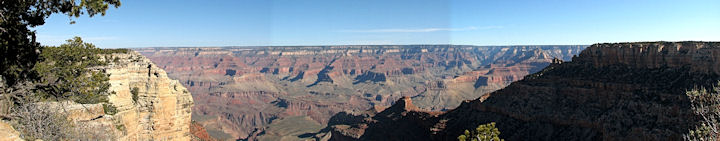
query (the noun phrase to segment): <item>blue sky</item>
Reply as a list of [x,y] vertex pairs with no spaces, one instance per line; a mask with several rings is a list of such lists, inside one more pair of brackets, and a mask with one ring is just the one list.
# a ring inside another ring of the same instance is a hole
[[47,19],[46,24],[36,28],[39,41],[44,45],[58,45],[75,35],[104,48],[139,47],[208,46],[330,45],[383,44],[449,44],[472,45],[528,45],[591,44],[600,42],[665,41],[697,40],[720,41],[720,1],[716,0],[494,0],[457,0],[453,1],[431,0],[189,0],[122,0],[122,6],[117,9],[112,8],[107,11],[107,15],[90,18],[86,16],[76,19],[77,23],[70,25],[68,16],[56,14]]

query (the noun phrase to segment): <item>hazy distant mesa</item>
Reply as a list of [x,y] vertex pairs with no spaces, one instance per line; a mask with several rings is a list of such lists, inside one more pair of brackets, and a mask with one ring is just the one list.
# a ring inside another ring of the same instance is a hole
[[[582,45],[566,46],[475,46],[453,45],[354,45],[350,46],[283,46],[249,47],[140,48],[136,50],[150,59],[168,72],[170,77],[181,81],[193,95],[196,102],[193,119],[205,126],[211,135],[229,139],[246,138],[257,138],[256,134],[261,132],[284,133],[277,136],[293,137],[294,133],[286,133],[270,124],[277,120],[281,123],[313,123],[320,127],[326,125],[331,116],[339,112],[348,111],[362,111],[374,106],[385,107],[389,106],[402,97],[410,97],[419,108],[438,111],[457,107],[463,100],[476,98],[484,94],[501,88],[550,64],[554,58],[569,60],[586,47]],[[318,131],[318,128],[297,130],[299,134]],[[266,134],[263,138],[272,138]]]

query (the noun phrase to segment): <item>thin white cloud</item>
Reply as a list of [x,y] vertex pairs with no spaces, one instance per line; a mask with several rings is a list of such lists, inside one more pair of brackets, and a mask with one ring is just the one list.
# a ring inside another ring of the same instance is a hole
[[459,28],[429,28],[409,29],[375,29],[355,30],[341,30],[338,32],[343,32],[364,33],[404,33],[423,32],[427,32],[448,31],[468,31],[472,30],[489,29],[495,29],[504,28],[501,26],[489,26],[479,27],[469,26],[471,27]]

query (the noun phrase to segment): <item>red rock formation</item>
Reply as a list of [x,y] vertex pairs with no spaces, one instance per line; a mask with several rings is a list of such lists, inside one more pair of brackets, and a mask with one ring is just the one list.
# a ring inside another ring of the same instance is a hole
[[[426,46],[332,46],[310,47],[239,47],[217,48],[147,48],[138,50],[168,72],[170,77],[181,80],[193,95],[196,102],[193,119],[204,126],[221,139],[231,139],[244,138],[268,125],[274,120],[292,116],[307,116],[321,124],[327,124],[331,116],[343,111],[358,111],[377,106],[389,106],[402,97],[411,96],[419,108],[435,110],[449,109],[458,106],[462,100],[476,98],[482,94],[501,88],[549,64],[553,57],[568,59],[585,46],[514,46],[490,47],[432,45]],[[476,85],[477,78],[490,78],[482,85]]]
[[[368,127],[389,127],[387,128],[365,128],[353,135],[333,134],[334,139],[348,139],[377,140],[383,137],[405,137],[389,139],[453,140],[466,129],[471,129],[480,124],[496,122],[501,132],[501,137],[510,140],[680,140],[682,135],[698,125],[697,119],[690,110],[690,103],[685,95],[685,91],[697,87],[707,86],[717,83],[720,79],[717,65],[720,60],[720,43],[694,42],[658,42],[656,43],[635,43],[597,44],[588,48],[570,62],[561,62],[557,61],[544,69],[506,87],[475,100],[465,102],[457,108],[437,116],[422,113],[391,116],[393,120],[368,122],[364,121],[344,124],[349,125],[367,124]],[[379,114],[369,118],[375,119],[388,117]],[[397,132],[398,128],[408,132]]]
[[[409,97],[403,97],[392,106],[388,108],[384,109],[380,112],[371,110],[366,112],[361,115],[354,115],[343,113],[334,116],[333,119],[338,119],[342,118],[346,119],[350,119],[343,122],[331,122],[330,127],[332,135],[330,140],[427,140],[430,134],[430,130],[424,130],[424,127],[432,126],[432,122],[427,122],[427,120],[435,118],[443,112],[436,112],[423,110],[413,105],[412,99]],[[397,136],[408,133],[426,134],[426,136]],[[376,123],[394,123],[392,124],[374,124]],[[371,134],[365,134],[366,132]]]
[[193,140],[206,141],[214,141],[217,139],[212,138],[207,132],[203,126],[194,122],[190,125],[190,131],[193,136],[194,136]]

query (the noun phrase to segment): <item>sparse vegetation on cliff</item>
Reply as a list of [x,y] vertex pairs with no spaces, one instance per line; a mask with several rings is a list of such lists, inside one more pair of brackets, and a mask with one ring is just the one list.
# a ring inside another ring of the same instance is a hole
[[705,141],[716,140],[720,139],[720,106],[720,87],[720,83],[717,85],[713,86],[712,89],[704,89],[706,88],[695,89],[685,92],[691,102],[692,112],[700,117],[700,125],[695,128],[697,129],[690,130],[688,134],[684,135],[685,140],[692,140]]
[[478,126],[475,130],[469,131],[470,130],[465,130],[463,134],[459,136],[458,135],[458,140],[461,141],[504,141],[504,139],[500,139],[499,136],[500,133],[498,128],[495,127],[496,122],[491,122],[493,123],[483,124]]
[[22,138],[29,140],[34,140],[38,139],[45,140],[112,140],[115,138],[114,134],[107,131],[105,127],[87,124],[80,122],[69,122],[68,118],[73,117],[71,113],[65,110],[57,109],[59,108],[54,106],[58,106],[63,107],[65,103],[59,102],[61,103],[35,103],[22,105],[14,107],[14,112],[12,113],[22,118],[19,118],[15,121],[13,126],[21,133]]
[[115,115],[118,111],[116,107],[111,104],[103,104],[103,109],[105,113],[105,114],[110,115]]
[[92,126],[69,122],[67,115],[63,110],[39,106],[48,101],[64,101],[68,100],[83,103],[98,103],[107,101],[106,92],[109,86],[107,76],[104,72],[91,70],[92,67],[103,65],[104,62],[99,61],[96,54],[106,52],[122,52],[122,50],[101,50],[88,43],[84,43],[79,38],[75,38],[58,47],[43,47],[36,40],[36,32],[30,29],[44,24],[46,18],[53,14],[61,13],[73,17],[87,15],[91,17],[98,14],[103,15],[110,6],[116,7],[120,6],[119,0],[61,0],[51,1],[3,0],[0,7],[0,57],[0,97],[0,119],[9,120],[20,132],[22,138],[30,140],[38,139],[47,140],[61,140],[100,139],[104,140],[113,139],[98,130],[94,130]]
[[53,108],[47,106],[48,103],[56,101],[71,101],[84,104],[95,103],[102,103],[103,114],[112,115],[118,112],[116,107],[107,103],[110,85],[108,75],[97,67],[108,64],[100,59],[100,54],[120,52],[120,50],[108,51],[96,48],[92,44],[83,42],[81,38],[77,37],[58,47],[43,47],[40,56],[32,71],[37,73],[38,80],[16,85],[15,89],[13,93],[3,93],[1,100],[13,101],[2,106],[13,107],[4,112],[12,120],[14,125],[25,139],[62,140],[97,139],[112,139],[113,134],[109,134],[95,126],[70,121],[67,111],[63,110],[64,104],[60,104]]
[[108,54],[117,53],[126,54],[131,50],[123,48],[118,48],[120,49],[100,49],[95,52],[98,54]]
[[31,140],[40,139],[44,140],[63,139],[70,139],[72,134],[68,129],[72,129],[72,125],[64,119],[67,119],[67,114],[59,112],[40,107],[34,104],[26,104],[19,106],[15,107],[13,113],[18,116],[23,118],[19,118],[14,126],[22,135],[24,139]]
[[131,87],[130,93],[132,94],[132,98],[133,102],[137,103],[138,97],[139,99],[138,93],[139,95],[139,88],[137,87],[133,87],[132,89]]

